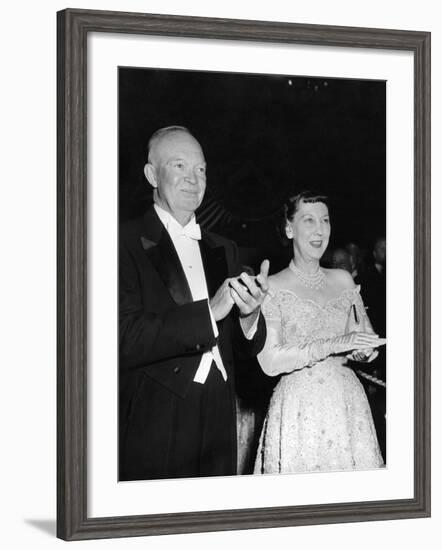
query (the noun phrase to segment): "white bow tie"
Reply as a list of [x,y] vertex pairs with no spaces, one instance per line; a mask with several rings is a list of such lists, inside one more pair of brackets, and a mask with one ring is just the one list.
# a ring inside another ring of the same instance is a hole
[[201,232],[199,224],[196,223],[194,218],[184,227],[178,227],[174,224],[170,229],[173,237],[185,236],[192,239],[197,240],[201,240]]

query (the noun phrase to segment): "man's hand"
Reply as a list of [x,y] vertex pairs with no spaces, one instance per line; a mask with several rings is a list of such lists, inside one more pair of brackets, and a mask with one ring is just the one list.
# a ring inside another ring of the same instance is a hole
[[213,315],[215,321],[219,321],[225,318],[230,312],[234,304],[234,302],[230,292],[231,290],[229,285],[233,279],[226,279],[209,302],[209,305]]
[[242,273],[237,279],[230,279],[230,291],[231,297],[239,309],[241,318],[257,313],[264,300],[269,288],[268,283],[269,261],[265,260],[261,263],[260,272],[256,278],[251,276],[246,273]]
[[379,351],[372,348],[361,350],[358,351],[356,350],[345,356],[350,360],[358,362],[370,363],[379,356]]

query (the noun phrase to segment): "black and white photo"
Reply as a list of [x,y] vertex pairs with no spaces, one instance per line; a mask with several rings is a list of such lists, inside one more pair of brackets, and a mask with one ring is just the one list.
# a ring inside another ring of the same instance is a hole
[[386,460],[386,292],[386,82],[319,78],[291,75],[260,75],[120,67],[119,72],[119,305],[119,481],[220,475],[346,471],[384,467]]

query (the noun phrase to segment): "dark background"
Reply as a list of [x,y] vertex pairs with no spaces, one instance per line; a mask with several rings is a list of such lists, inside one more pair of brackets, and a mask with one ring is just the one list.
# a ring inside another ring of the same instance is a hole
[[235,240],[240,247],[244,262],[256,268],[262,258],[270,257],[272,273],[286,266],[291,253],[281,242],[277,228],[283,202],[289,196],[306,189],[320,189],[331,198],[332,237],[330,247],[355,242],[368,250],[376,237],[385,234],[386,218],[385,186],[386,158],[386,82],[291,76],[204,72],[158,69],[119,68],[119,143],[120,221],[142,215],[151,200],[151,190],[142,170],[147,160],[147,143],[152,133],[160,127],[177,124],[187,126],[201,144],[208,164],[208,184],[205,198],[197,214],[199,224]]

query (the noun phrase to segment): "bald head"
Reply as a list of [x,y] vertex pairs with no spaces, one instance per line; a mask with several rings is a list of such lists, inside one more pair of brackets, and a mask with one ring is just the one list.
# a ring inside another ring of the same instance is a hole
[[189,130],[185,126],[174,125],[158,129],[153,135],[152,135],[148,143],[148,163],[154,164],[158,156],[161,152],[163,143],[166,143],[166,147],[172,142],[184,135],[189,137],[190,142],[193,140],[200,147],[199,143]]

